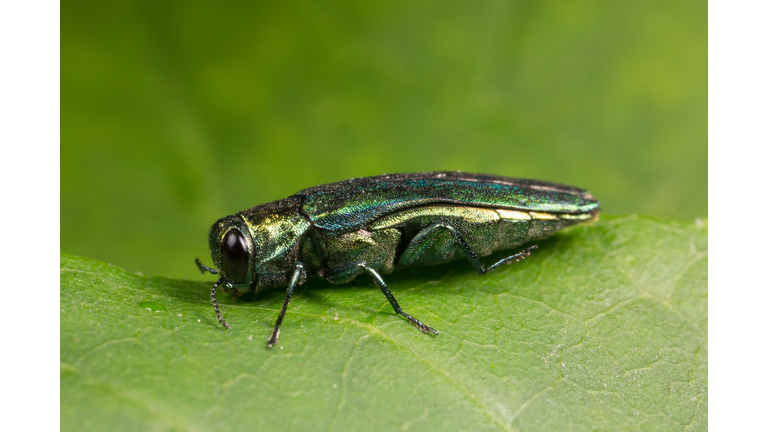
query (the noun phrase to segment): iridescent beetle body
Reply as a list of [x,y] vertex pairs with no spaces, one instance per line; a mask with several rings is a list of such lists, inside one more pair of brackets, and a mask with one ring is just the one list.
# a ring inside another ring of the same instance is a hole
[[587,192],[578,188],[541,181],[456,172],[433,172],[390,175],[356,179],[309,188],[283,200],[258,206],[218,220],[210,230],[209,242],[215,270],[198,263],[200,268],[221,275],[211,293],[218,318],[225,327],[230,328],[219,312],[214,290],[220,285],[227,293],[242,294],[267,288],[288,285],[288,291],[274,330],[268,341],[269,348],[277,342],[280,326],[295,286],[304,283],[308,275],[321,277],[335,284],[347,283],[362,273],[369,273],[399,315],[403,315],[424,332],[436,335],[436,331],[403,311],[380,276],[402,267],[441,263],[462,258],[469,259],[479,274],[485,274],[499,266],[526,258],[536,245],[485,268],[478,257],[547,237],[561,228],[596,219],[600,204]]

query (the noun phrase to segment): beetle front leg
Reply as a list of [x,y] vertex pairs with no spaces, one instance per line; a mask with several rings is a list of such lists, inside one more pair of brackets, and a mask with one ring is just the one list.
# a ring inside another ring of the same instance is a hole
[[368,272],[392,306],[396,313],[403,316],[425,333],[435,335],[439,335],[438,331],[420,321],[404,311],[399,305],[381,277],[374,269],[362,262],[356,265]]
[[196,258],[195,262],[202,273],[209,272],[212,274],[218,274],[219,272],[217,269],[209,267],[203,264],[200,260]]
[[280,332],[279,328],[283,320],[294,289],[301,279],[302,273],[305,271],[302,262],[296,262],[296,265],[288,287],[281,311],[276,321],[274,330],[267,342],[267,348],[272,348],[277,342]]

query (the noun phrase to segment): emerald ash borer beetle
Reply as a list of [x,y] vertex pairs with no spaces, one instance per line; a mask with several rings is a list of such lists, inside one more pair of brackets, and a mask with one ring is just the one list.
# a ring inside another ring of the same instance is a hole
[[323,278],[333,284],[347,283],[365,272],[372,277],[397,314],[401,315],[425,333],[437,335],[437,331],[407,313],[401,308],[381,276],[400,268],[418,265],[435,264],[463,258],[468,259],[479,275],[487,274],[502,265],[525,259],[537,246],[532,246],[486,267],[478,259],[497,250],[510,248],[543,238],[564,227],[597,219],[600,204],[587,191],[569,186],[535,180],[456,172],[431,172],[425,173],[386,175],[348,180],[305,189],[285,199],[260,205],[220,219],[212,227],[209,234],[209,245],[215,268],[207,267],[197,260],[200,270],[220,275],[210,292],[217,318],[225,328],[230,329],[220,311],[215,295],[218,286],[228,293],[239,295],[272,287],[288,286],[284,302],[266,346],[271,347],[278,341],[279,329],[295,287],[304,283],[308,275]]

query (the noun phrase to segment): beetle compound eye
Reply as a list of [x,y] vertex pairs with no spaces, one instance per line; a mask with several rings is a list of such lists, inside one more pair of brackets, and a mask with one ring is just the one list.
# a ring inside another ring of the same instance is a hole
[[248,255],[246,242],[240,230],[232,229],[225,234],[221,248],[223,273],[226,277],[236,283],[243,283],[246,278],[248,266]]

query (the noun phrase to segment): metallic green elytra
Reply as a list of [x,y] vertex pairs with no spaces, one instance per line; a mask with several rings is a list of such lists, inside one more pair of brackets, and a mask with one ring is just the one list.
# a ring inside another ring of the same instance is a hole
[[422,173],[387,175],[349,180],[305,189],[288,198],[254,207],[220,219],[212,227],[209,234],[209,245],[215,269],[196,262],[201,270],[221,275],[210,292],[218,320],[228,329],[215,298],[215,291],[219,286],[226,292],[239,295],[272,287],[288,286],[286,297],[267,346],[272,347],[277,341],[281,324],[295,286],[303,284],[308,276],[321,277],[334,284],[346,283],[363,273],[370,275],[396,311],[424,332],[435,335],[439,332],[403,311],[380,276],[399,268],[440,263],[463,258],[468,259],[480,275],[489,273],[501,265],[525,259],[537,246],[532,246],[485,268],[478,258],[497,250],[506,249],[547,237],[561,228],[597,219],[600,203],[584,190],[569,186],[534,180],[455,172]]

